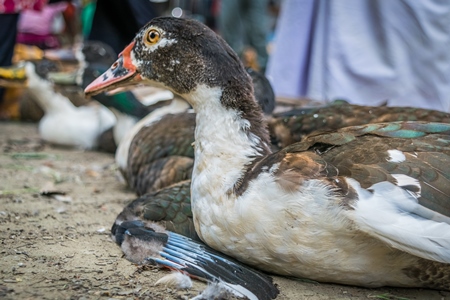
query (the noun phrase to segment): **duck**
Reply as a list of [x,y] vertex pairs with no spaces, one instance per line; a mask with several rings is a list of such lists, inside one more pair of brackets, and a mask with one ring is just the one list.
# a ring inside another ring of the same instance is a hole
[[[39,122],[45,113],[26,89],[24,89],[26,78],[24,69],[20,66],[20,62],[25,61],[32,61],[35,65],[37,74],[43,78],[47,78],[47,75],[51,72],[61,71],[61,69],[72,69],[77,65],[85,65],[90,62],[100,63],[108,66],[115,61],[116,55],[112,48],[102,42],[94,41],[86,41],[68,49],[56,49],[42,50],[35,46],[26,45],[18,43],[15,47],[13,61],[14,66],[6,68],[0,68],[0,85],[7,87],[7,102],[4,106],[7,115],[12,118],[26,121]],[[86,105],[88,101],[82,96],[82,91],[73,86],[68,86],[66,82],[65,85],[54,85],[54,90],[69,98],[76,106]],[[75,77],[69,79],[73,81],[80,76],[74,73]]]
[[250,76],[252,81],[254,92],[255,98],[261,107],[265,116],[270,118],[275,109],[276,103],[276,99],[274,91],[270,82],[264,73],[260,72],[255,69],[250,67],[246,67],[245,70]]
[[[163,91],[157,90],[151,94],[152,98],[152,102],[147,105],[140,100],[130,91],[124,91],[113,94],[99,94],[93,97],[94,100],[109,108],[114,114],[117,120],[117,124],[109,130],[104,132],[102,136],[110,134],[112,135],[111,147],[105,148],[106,152],[115,154],[122,140],[127,138],[127,135],[138,122],[154,111],[171,104],[174,95],[171,92],[162,90]],[[86,66],[82,72],[82,81],[81,88],[83,89],[93,80],[109,68],[106,65],[101,63],[91,63]]]
[[[113,49],[107,44],[100,41],[90,40],[86,40],[73,46],[75,47],[70,48],[48,49],[43,52],[44,57],[50,60],[76,64],[79,65],[79,69],[81,72],[83,68],[91,63],[95,63],[104,65],[108,65],[112,63],[116,60],[117,55]],[[81,76],[78,81],[81,82]]]
[[[162,222],[169,230],[200,241],[194,228],[190,203],[190,176],[193,167],[194,151],[190,145],[194,143],[195,113],[184,113],[179,117],[167,115],[167,120],[161,119],[161,127],[156,123],[137,134],[131,148],[138,153],[131,155],[129,172],[133,172],[138,175],[128,174],[129,178],[133,178],[131,184],[136,192],[140,197],[128,204],[117,217],[115,221],[116,226],[125,221],[138,219]],[[450,114],[440,111],[409,107],[383,107],[353,105],[344,100],[336,100],[325,106],[297,109],[275,114],[268,120],[272,149],[279,150],[284,147],[300,141],[310,133],[334,130],[351,125],[361,125],[369,123],[405,120],[450,123]],[[152,172],[151,176],[137,172],[145,162],[146,157],[150,162],[157,161],[162,157],[168,161],[168,157],[177,157],[181,154],[185,158],[191,158],[187,167],[180,172],[176,166],[170,170],[173,176],[165,176],[159,172]],[[144,147],[138,144],[152,144],[156,147]],[[161,129],[168,128],[170,124],[176,124],[168,131]],[[135,160],[138,156],[142,161]],[[117,233],[112,229],[113,236]]]
[[[125,142],[121,144],[120,149],[116,154],[116,161],[130,188],[140,196],[190,178],[193,164],[193,150],[190,145],[194,142],[195,113],[186,111],[188,107],[184,101],[175,103],[175,107],[179,106],[182,113],[170,113],[166,116],[156,117],[151,116],[138,124],[135,129],[131,129],[137,122],[152,111],[166,105],[173,96],[171,92],[165,99],[165,93],[161,93],[163,98],[157,100],[156,104],[146,106],[136,99],[133,93],[125,91],[115,97],[104,93],[94,96],[95,100],[112,109],[118,121],[111,131],[107,131],[102,134],[103,141],[99,144],[109,152],[115,153],[118,145],[125,135]],[[251,68],[246,68],[247,73],[251,76],[256,98],[269,122],[269,131],[273,148],[277,150],[290,144],[300,141],[302,137],[316,130],[327,130],[381,120],[387,121],[414,120],[450,122],[450,114],[443,112],[417,108],[399,107],[382,107],[352,105],[344,100],[337,100],[327,106],[297,109],[271,115],[275,106],[275,95],[268,79],[261,73]],[[99,76],[106,69],[104,65],[90,64],[85,70],[83,76],[83,87]],[[113,138],[114,142],[107,142]]]
[[[86,41],[86,42],[78,44],[73,48],[67,49],[56,49],[42,50],[35,46],[16,44],[13,60],[13,65],[18,66],[19,73],[13,73],[11,78],[1,83],[3,86],[12,87],[9,89],[11,98],[17,119],[24,121],[39,122],[44,115],[44,111],[36,102],[33,95],[25,88],[25,70],[20,66],[22,61],[32,61],[35,65],[37,74],[42,78],[51,79],[48,77],[51,73],[74,69],[78,65],[85,65],[90,62],[102,63],[108,66],[115,61],[116,54],[109,46],[103,43],[95,41]],[[53,85],[53,89],[67,97],[76,106],[80,106],[88,104],[88,100],[83,95],[83,90],[71,84],[80,76],[75,72],[73,78],[69,78],[69,82],[58,82]],[[11,72],[15,67],[8,67],[4,71]],[[0,73],[4,70],[0,68]],[[68,79],[67,75],[64,79]],[[12,88],[15,84],[16,88]]]
[[[99,137],[99,149],[105,152],[115,154],[118,146],[122,140],[136,123],[153,111],[169,104],[173,97],[172,93],[168,91],[158,91],[151,93],[152,101],[148,106],[144,104],[130,91],[123,91],[118,93],[110,94],[103,93],[92,97],[92,99],[109,108],[115,116],[117,121],[115,125],[102,133]],[[101,74],[108,69],[109,65],[107,65],[99,58],[100,62],[91,62],[87,59],[82,68],[69,72],[50,72],[47,77],[51,81],[60,86],[65,86],[74,87],[82,91],[89,83]],[[83,52],[87,51],[89,60],[101,54],[96,55],[94,50],[102,44],[98,45],[95,43],[89,43],[83,48]],[[81,79],[77,78],[81,75]],[[93,51],[92,47],[95,47]]]
[[[147,104],[142,103],[131,91],[122,91],[118,93],[102,93],[94,96],[93,99],[94,100],[125,115],[131,116],[137,119],[141,119],[158,107],[166,105],[169,103],[159,103],[157,106],[153,106],[161,100],[158,96],[152,95],[152,102]],[[106,64],[105,62],[98,62],[86,60],[82,58],[83,66],[71,72],[57,71],[48,72],[47,79],[59,86],[67,86],[78,87],[83,90],[87,85],[109,68],[110,64]],[[174,97],[171,92],[167,91],[169,93],[164,93],[163,100],[168,100]],[[92,48],[88,57],[95,57]],[[87,49],[83,48],[83,52],[91,48]],[[76,77],[81,75],[80,80]],[[90,45],[89,43],[86,47]]]
[[156,191],[182,181],[190,179],[194,162],[194,151],[192,145],[194,141],[195,117],[194,113],[186,111],[176,114],[169,113],[163,116],[158,120],[141,128],[133,137],[132,141],[129,145],[128,158],[126,167],[122,169],[129,187],[139,196]]
[[298,108],[274,114],[268,120],[268,127],[272,145],[274,150],[279,150],[289,145],[300,141],[306,136],[314,132],[335,130],[340,128],[371,123],[402,121],[421,121],[450,123],[450,113],[442,111],[412,107],[372,106],[366,106],[351,104],[345,100],[341,99],[337,99],[325,105],[310,107]]
[[[124,143],[120,143],[116,156],[116,162],[130,188],[139,196],[149,193],[190,178],[192,171],[194,153],[191,145],[194,141],[195,115],[190,109],[189,104],[182,99],[174,98],[171,105],[154,114],[148,116],[127,133]],[[258,102],[261,106],[266,116],[269,117],[275,106],[275,99],[273,91],[269,82],[263,74],[247,67],[246,71],[251,77],[256,93]],[[100,102],[108,106],[107,101]]]
[[[132,169],[141,174],[152,172],[151,169],[142,168],[139,170],[136,166],[141,162],[145,165],[147,157],[136,154],[140,151],[146,152],[151,151],[152,146],[154,145],[144,144],[142,149],[135,149],[135,145],[140,146],[142,145],[137,142],[141,141],[140,137],[148,133],[152,134],[150,128],[154,124],[158,122],[169,114],[176,114],[185,112],[190,109],[190,105],[183,99],[179,97],[174,97],[169,104],[156,109],[140,120],[127,131],[117,147],[115,154],[115,161],[118,168],[122,174],[129,187],[136,191],[137,183],[133,175]],[[170,123],[168,128],[164,128],[163,130],[168,130],[174,125]],[[130,165],[136,164],[130,168]],[[136,138],[137,134],[140,136]],[[139,160],[141,157],[142,161]]]
[[389,122],[347,127],[335,131],[310,135],[306,139],[275,152],[271,151],[269,136],[262,111],[255,101],[251,81],[237,55],[216,33],[195,20],[162,17],[153,19],[141,29],[110,69],[87,87],[84,92],[89,95],[132,84],[145,84],[165,87],[188,101],[196,113],[195,158],[190,189],[194,228],[201,240],[210,247],[258,269],[275,274],[335,283],[368,287],[392,286],[401,287],[415,287],[450,290],[450,185],[448,172],[450,164],[450,124],[428,122]]
[[[191,146],[194,141],[195,113],[190,112],[175,114],[169,114],[162,117],[159,121],[141,128],[129,146],[129,155],[126,167],[123,172],[129,186],[140,196],[168,186],[177,182],[190,179],[193,164],[194,152]],[[337,100],[326,106],[298,109],[272,115],[267,114],[272,148],[278,150],[301,139],[314,131],[332,130],[351,125],[361,125],[367,123],[374,123],[380,120],[386,121],[415,120],[450,123],[450,114],[443,112],[418,108],[402,107],[381,107],[352,105],[343,100]],[[254,90],[259,92],[258,102],[263,108],[267,108],[263,102],[274,103],[274,96],[270,97],[270,84],[258,88],[252,75]],[[249,74],[254,71],[246,70]],[[264,89],[269,92],[263,93]]]
[[54,90],[51,82],[39,76],[37,72],[38,69],[33,62],[28,61],[23,64],[27,80],[26,89],[38,103],[40,107],[44,110],[45,114],[39,121],[38,130],[40,137],[47,142],[58,145],[78,148],[87,150],[94,149],[98,146],[98,137],[101,133],[114,125],[116,121],[114,114],[104,106],[97,103],[89,106],[83,106],[77,107],[66,97]]

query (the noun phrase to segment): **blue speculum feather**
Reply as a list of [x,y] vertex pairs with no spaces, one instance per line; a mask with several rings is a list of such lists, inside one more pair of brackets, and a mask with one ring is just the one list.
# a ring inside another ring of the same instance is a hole
[[370,134],[370,133],[382,136],[400,138],[416,138],[424,136],[431,133],[445,133],[450,132],[450,124],[440,123],[428,123],[408,122],[404,123],[400,122],[394,122],[387,124],[381,124],[377,123],[364,125],[365,126],[357,126],[351,127],[361,134]]
[[396,130],[391,132],[383,134],[383,136],[395,137],[400,138],[417,138],[426,135],[426,133],[421,131],[409,130]]
[[[186,260],[183,259],[176,256],[170,254],[166,252],[160,252],[159,254],[163,257],[173,262],[177,263],[181,265],[185,264]],[[178,255],[180,255],[179,254],[175,252],[171,252]]]
[[385,132],[396,131],[400,129],[401,128],[401,124],[399,123],[390,123],[376,130],[378,132]]
[[170,249],[169,247],[165,247],[163,248],[164,252],[165,252],[171,255],[187,261],[194,262],[195,262],[196,256],[186,255],[186,253],[179,249],[175,248],[176,249]]
[[408,123],[408,125],[412,125],[410,127],[415,129],[416,130],[423,131],[429,133],[438,133],[449,132],[450,130],[450,124],[444,123],[434,123],[430,122],[432,123]]
[[147,260],[151,261],[155,262],[155,263],[160,265],[170,267],[168,268],[177,269],[179,270],[186,266],[177,264],[169,260],[156,258],[155,258],[152,257]]

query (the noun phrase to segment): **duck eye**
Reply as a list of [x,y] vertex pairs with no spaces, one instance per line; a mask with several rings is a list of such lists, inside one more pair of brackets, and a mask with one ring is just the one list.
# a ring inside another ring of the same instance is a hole
[[160,34],[157,30],[153,29],[152,29],[147,32],[145,42],[151,45],[151,44],[155,44],[159,40],[160,36]]

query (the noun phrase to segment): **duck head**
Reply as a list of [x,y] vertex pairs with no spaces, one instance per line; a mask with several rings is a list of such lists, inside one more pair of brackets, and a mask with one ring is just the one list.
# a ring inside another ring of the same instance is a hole
[[158,86],[166,88],[179,95],[188,94],[202,84],[211,87],[220,87],[225,88],[230,85],[237,84],[242,86],[241,91],[252,93],[252,86],[250,77],[245,71],[241,62],[236,54],[226,43],[223,39],[203,24],[194,20],[164,17],[154,19],[142,28],[134,39],[119,55],[119,59],[104,74],[100,76],[84,90],[88,96],[122,87],[141,84]]

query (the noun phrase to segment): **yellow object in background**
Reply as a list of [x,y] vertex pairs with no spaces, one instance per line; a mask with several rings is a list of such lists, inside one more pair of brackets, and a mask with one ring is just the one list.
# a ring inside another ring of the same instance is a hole
[[16,44],[14,49],[14,53],[12,61],[13,64],[16,64],[21,61],[26,60],[39,60],[44,58],[44,51],[39,48],[35,46],[26,45],[22,44]]
[[[0,120],[17,120],[21,118],[20,111],[20,102],[19,100],[23,92],[23,88],[26,83],[26,76],[24,68],[10,67],[0,68],[0,82],[6,87],[2,102],[0,105]],[[21,61],[26,60],[38,60],[43,58],[44,52],[37,47],[20,44],[16,44],[15,47],[12,63],[16,64]]]
[[25,68],[21,67],[15,67],[11,66],[13,67],[0,67],[0,79],[8,81],[25,81],[26,79]]
[[18,120],[21,118],[20,111],[20,104],[19,100],[22,93],[23,89],[19,88],[6,88],[3,98],[3,102],[0,105],[0,120]]

